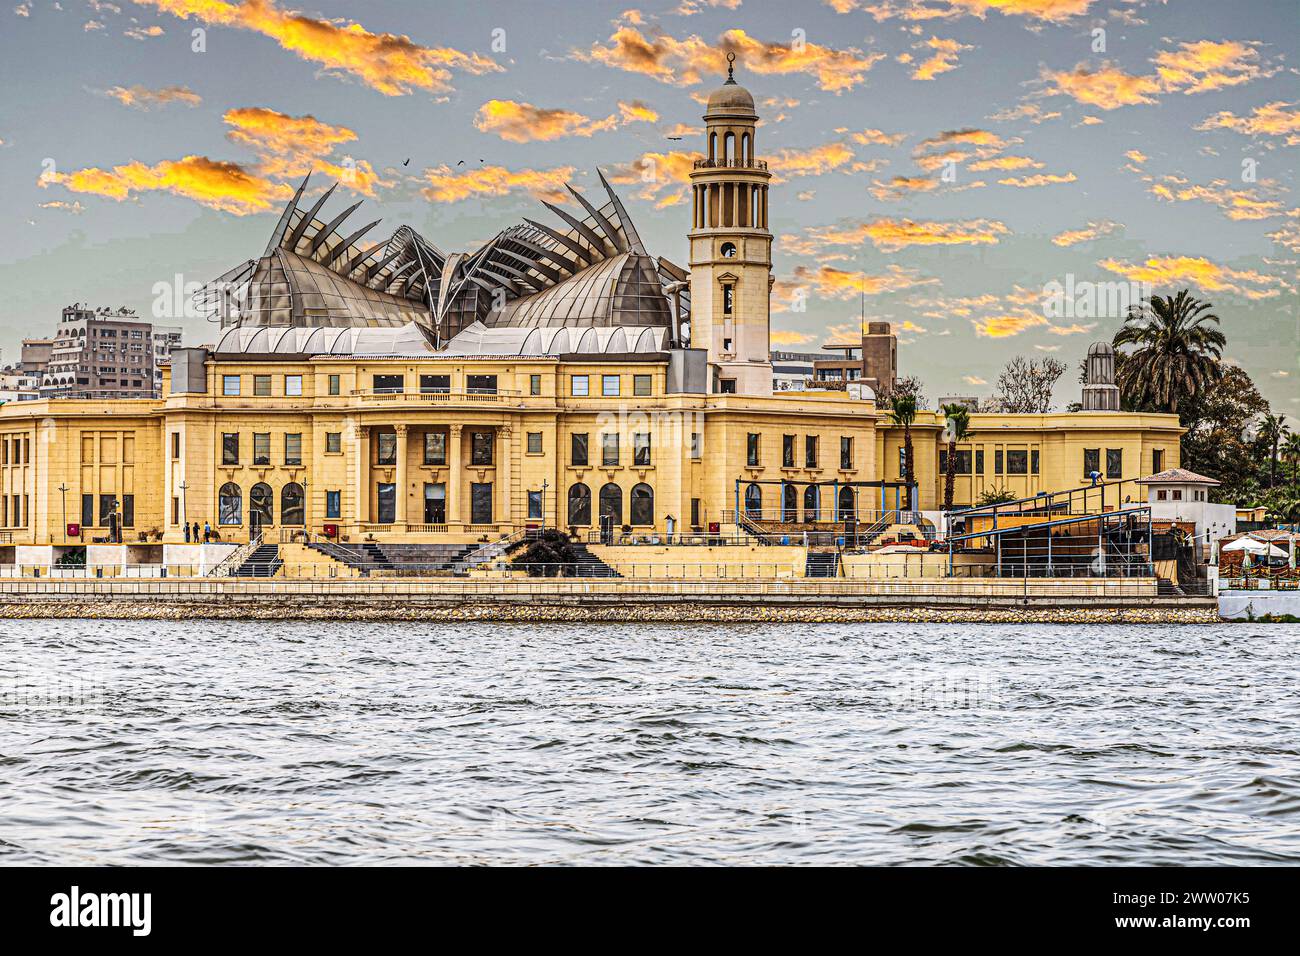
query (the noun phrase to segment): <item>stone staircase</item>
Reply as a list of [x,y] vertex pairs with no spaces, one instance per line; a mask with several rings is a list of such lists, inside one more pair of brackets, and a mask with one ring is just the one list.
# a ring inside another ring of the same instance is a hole
[[821,551],[809,550],[806,558],[805,576],[809,578],[833,578],[838,575],[839,561],[839,555],[837,551]]
[[576,555],[576,561],[575,576],[580,577],[622,578],[622,576],[618,571],[590,552],[586,544],[573,544],[572,547]]
[[475,549],[475,545],[453,544],[402,544],[365,542],[354,547],[328,542],[314,541],[308,547],[367,575],[373,571],[386,573],[427,574],[463,573],[461,565],[465,556]]
[[271,544],[263,544],[255,549],[239,566],[231,571],[230,576],[244,578],[265,578],[274,577],[284,563],[280,560],[278,546]]

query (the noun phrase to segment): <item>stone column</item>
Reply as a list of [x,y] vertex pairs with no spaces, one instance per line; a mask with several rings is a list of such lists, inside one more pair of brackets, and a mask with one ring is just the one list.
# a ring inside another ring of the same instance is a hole
[[369,523],[370,447],[370,426],[358,425],[356,431],[357,436],[356,447],[357,460],[355,494],[355,521],[359,524]]
[[396,437],[396,472],[395,523],[405,529],[407,518],[408,490],[407,485],[407,447],[408,425],[398,423],[395,427]]
[[513,525],[511,483],[512,467],[510,443],[512,432],[510,424],[504,424],[496,428],[496,470],[498,513],[494,516],[498,525]]
[[447,512],[447,520],[449,527],[462,525],[462,424],[452,424],[449,429],[448,446]]

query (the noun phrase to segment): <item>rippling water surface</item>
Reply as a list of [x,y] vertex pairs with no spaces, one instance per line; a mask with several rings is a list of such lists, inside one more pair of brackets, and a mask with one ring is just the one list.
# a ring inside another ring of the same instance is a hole
[[946,626],[929,625],[578,626],[50,621],[0,624],[0,863],[662,863],[1240,864],[1300,861],[1300,626],[1243,624],[1193,627]]

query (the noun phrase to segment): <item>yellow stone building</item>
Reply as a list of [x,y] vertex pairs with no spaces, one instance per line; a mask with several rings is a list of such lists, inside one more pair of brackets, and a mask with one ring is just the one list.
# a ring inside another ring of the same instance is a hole
[[[603,518],[621,536],[683,539],[738,531],[738,515],[795,523],[870,522],[906,503],[901,466],[902,430],[877,406],[870,387],[773,393],[768,334],[771,269],[767,170],[756,154],[753,97],[729,77],[705,110],[707,149],[693,176],[689,270],[649,256],[617,196],[601,178],[609,200],[598,208],[575,192],[576,212],[549,207],[566,225],[556,228],[526,220],[472,253],[446,254],[404,226],[385,243],[360,243],[369,226],[344,237],[341,217],[317,217],[332,189],[306,210],[300,205],[306,182],[282,215],[265,255],[213,282],[200,297],[222,329],[213,345],[175,351],[159,399],[30,401],[0,406],[0,548],[0,563],[24,564],[22,549],[106,540],[117,523],[124,544],[183,543],[187,527],[208,525],[225,542],[288,540],[302,529],[343,541],[473,543],[541,525],[595,532]],[[1091,411],[1040,415],[971,415],[971,436],[958,447],[957,505],[999,489],[1021,497],[1090,484],[1089,473],[1129,481],[1179,465],[1179,428],[1176,416]],[[916,511],[934,512],[943,504],[943,415],[922,411],[911,429],[916,456]],[[1144,497],[1136,484],[1119,489],[1136,501]]]

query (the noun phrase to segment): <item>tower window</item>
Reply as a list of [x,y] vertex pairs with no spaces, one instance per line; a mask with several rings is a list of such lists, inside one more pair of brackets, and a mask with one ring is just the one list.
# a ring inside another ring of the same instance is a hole
[[723,285],[723,315],[732,315],[734,307],[734,287],[730,284]]
[[720,248],[720,253],[723,258],[735,258],[737,250],[735,244],[731,242],[724,242]]

